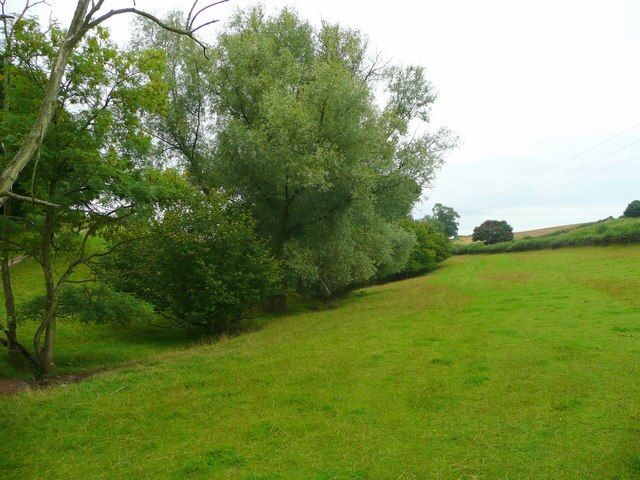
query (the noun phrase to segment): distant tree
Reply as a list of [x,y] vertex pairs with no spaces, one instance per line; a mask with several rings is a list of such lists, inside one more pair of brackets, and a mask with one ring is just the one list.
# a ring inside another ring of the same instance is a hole
[[452,208],[443,205],[437,202],[432,209],[432,215],[426,218],[432,221],[437,228],[444,233],[447,238],[457,237],[459,224],[457,220],[460,218],[459,214]]
[[493,244],[513,240],[513,229],[506,221],[488,220],[475,228],[474,229],[472,239],[475,241],[481,241],[487,244]]
[[640,217],[640,201],[638,200],[634,200],[628,205],[623,213],[624,217],[636,218]]

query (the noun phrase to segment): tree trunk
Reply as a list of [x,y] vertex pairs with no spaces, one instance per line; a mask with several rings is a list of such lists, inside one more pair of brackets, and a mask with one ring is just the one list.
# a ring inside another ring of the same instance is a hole
[[[11,250],[7,242],[2,242],[1,249],[0,269],[2,277],[2,284],[3,288],[5,309],[8,321],[6,335],[10,362],[19,370],[23,370],[28,368],[24,358],[20,351],[17,341],[17,320],[14,297],[10,272],[10,262]],[[2,228],[2,234],[3,238],[7,238],[7,223],[11,215],[11,202],[9,199],[4,205],[4,220]]]
[[283,313],[287,311],[287,297],[285,293],[276,295],[268,299],[265,306],[265,310],[270,313]]
[[[9,268],[10,264],[11,249],[8,243],[3,241],[0,250],[1,259],[0,262],[5,308],[8,322],[6,334],[10,360],[13,364],[15,358],[16,344],[16,331],[17,325],[15,309],[15,304]],[[7,33],[7,25],[5,22],[4,26],[5,38],[4,37],[5,49],[2,61],[2,68],[3,110],[6,116],[10,110],[9,97],[11,64],[12,58],[12,44],[11,39]],[[8,238],[7,225],[11,215],[11,202],[8,198],[3,209],[2,239],[4,240]]]
[[55,370],[54,353],[56,330],[56,319],[57,301],[58,303],[57,295],[54,293],[50,299],[48,293],[45,311],[45,317],[44,322],[46,322],[44,343],[38,355],[38,359],[42,373],[45,375],[53,374]]
[[[54,373],[55,366],[54,361],[54,353],[56,330],[56,316],[58,300],[58,292],[54,280],[53,265],[51,252],[52,248],[52,238],[54,226],[54,209],[48,208],[45,217],[45,221],[41,248],[42,258],[42,266],[44,277],[46,298],[45,303],[45,310],[43,320],[36,333],[34,339],[34,346],[39,364],[43,374],[47,375]],[[44,339],[41,346],[41,338],[44,333]]]
[[[274,235],[272,239],[275,243],[273,247],[277,258],[285,259],[285,245],[290,236],[289,221],[289,208],[292,201],[289,194],[289,188],[288,181],[284,182],[284,195],[285,199],[283,209],[281,213],[279,231],[279,237]],[[288,286],[286,280],[283,279],[281,286],[281,292],[268,299],[264,309],[271,313],[282,313],[286,312],[288,307],[287,300],[287,294]]]

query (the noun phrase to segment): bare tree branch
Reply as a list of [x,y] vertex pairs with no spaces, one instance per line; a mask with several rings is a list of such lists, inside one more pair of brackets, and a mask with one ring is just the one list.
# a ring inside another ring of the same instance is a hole
[[[49,202],[31,197],[22,195],[16,194],[10,191],[0,192],[0,198],[7,198],[7,197],[39,205],[58,208],[59,205]],[[4,203],[4,199],[0,204]]]
[[199,10],[193,17],[190,16],[198,2],[196,1],[193,6],[187,19],[187,29],[193,33],[201,28],[205,25],[211,24],[211,22],[208,22],[199,26],[200,27],[194,28],[195,22],[198,16],[207,10],[215,6],[217,6],[228,1],[229,0],[220,0],[207,5]]
[[[104,22],[113,16],[130,13],[149,19],[165,30],[181,35],[189,37],[202,47],[205,54],[206,55],[207,46],[194,36],[194,33],[207,26],[218,22],[220,20],[212,20],[204,23],[194,28],[193,22],[195,18],[190,20],[185,29],[179,28],[163,21],[151,13],[132,7],[127,8],[114,9],[91,21],[92,15],[98,10],[95,7],[86,18],[83,28],[85,33],[89,30]],[[205,7],[198,12],[196,16],[203,11],[210,7],[228,2],[230,0],[220,0]],[[96,5],[102,5],[104,0],[102,0]],[[197,0],[193,5],[197,4]]]

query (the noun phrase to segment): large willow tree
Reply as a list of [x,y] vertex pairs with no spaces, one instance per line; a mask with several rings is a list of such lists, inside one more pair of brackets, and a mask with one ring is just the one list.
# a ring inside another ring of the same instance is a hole
[[[329,297],[358,282],[366,281],[382,269],[386,275],[403,268],[414,242],[413,236],[399,226],[443,162],[443,153],[456,142],[444,128],[431,133],[426,127],[435,95],[421,67],[380,67],[368,52],[366,39],[358,32],[323,23],[317,30],[288,9],[270,18],[260,8],[238,13],[218,39],[212,79],[217,141],[212,166],[217,185],[249,204],[264,234],[270,237],[275,252],[286,261],[290,281],[300,288],[312,289],[315,293]],[[374,93],[384,91],[385,104],[380,106]]]

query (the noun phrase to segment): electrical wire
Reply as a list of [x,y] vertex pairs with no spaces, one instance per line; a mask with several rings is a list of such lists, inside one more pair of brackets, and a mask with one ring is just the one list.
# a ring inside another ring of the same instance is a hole
[[[586,167],[590,166],[629,148],[640,143],[640,139],[639,139],[613,151],[598,157],[590,161],[549,180],[536,185],[532,188],[539,188],[547,185],[552,184],[561,179]],[[502,199],[493,202],[478,209],[464,211],[464,215],[473,215],[485,211],[501,204],[517,198],[527,192],[520,192]],[[529,183],[529,181],[523,183]]]
[[581,181],[592,177],[608,170],[612,169],[636,159],[640,158],[640,154],[638,154],[633,156],[615,164],[606,167],[597,171],[573,180],[569,182],[555,187],[551,189],[532,196],[512,203],[498,208],[496,211],[500,211],[510,207],[542,196],[573,184],[577,183]]
[[[615,139],[639,126],[640,122],[637,122],[632,125],[594,145],[580,152],[564,161],[559,163],[553,167],[542,172],[524,181],[514,185],[507,189],[483,200],[475,204],[472,210],[462,208],[462,212],[466,215],[473,214],[485,210],[490,205],[501,203],[503,201],[493,202],[481,209],[477,209],[478,205],[482,205],[507,193],[514,191],[518,188],[527,184],[552,172],[582,156]],[[618,151],[606,155],[573,170],[572,172],[578,170],[612,154]],[[627,148],[638,142],[634,142],[621,149]],[[506,198],[512,198],[521,195],[517,194]],[[567,175],[561,175],[560,178]]]

